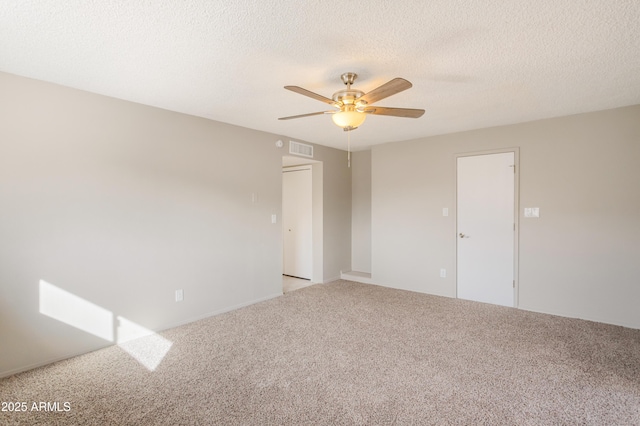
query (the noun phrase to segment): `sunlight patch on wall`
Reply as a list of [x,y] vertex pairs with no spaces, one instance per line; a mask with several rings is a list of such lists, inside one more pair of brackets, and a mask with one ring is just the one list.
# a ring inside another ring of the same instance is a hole
[[117,343],[123,350],[150,371],[154,371],[162,361],[170,349],[173,343],[154,332],[136,323],[121,316],[117,316],[117,329],[114,337],[114,314],[110,311],[103,308],[43,280],[39,281],[39,310],[42,314],[113,343]]
[[62,322],[106,340],[112,342],[114,341],[113,330],[113,314],[109,311],[84,299],[57,287],[41,279],[39,285],[39,308],[41,313]]
[[150,371],[154,371],[164,358],[170,349],[173,343],[152,331],[137,324],[123,317],[118,316],[117,341],[118,345],[126,352],[144,366]]

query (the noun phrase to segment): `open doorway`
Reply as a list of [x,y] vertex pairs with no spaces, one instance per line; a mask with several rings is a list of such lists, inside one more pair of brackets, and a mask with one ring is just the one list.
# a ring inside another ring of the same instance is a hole
[[283,167],[282,192],[282,215],[283,237],[283,275],[310,280],[312,267],[312,171],[311,166],[305,166]]
[[322,188],[321,184],[322,170],[322,163],[317,161],[299,157],[285,156],[283,160],[282,177],[282,214],[283,260],[282,264],[283,278],[283,292],[292,291],[322,281]]

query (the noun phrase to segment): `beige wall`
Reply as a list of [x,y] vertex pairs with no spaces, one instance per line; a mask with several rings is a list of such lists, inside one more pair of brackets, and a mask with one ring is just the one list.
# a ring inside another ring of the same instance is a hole
[[296,141],[314,146],[314,156],[312,160],[296,156],[285,151],[285,155],[299,159],[295,164],[309,164],[312,168],[312,252],[313,261],[311,282],[316,283],[327,283],[340,278],[340,272],[349,270],[351,263],[351,170],[348,166],[346,151],[338,150],[296,139]]
[[[286,150],[275,147],[278,136],[136,104],[11,75],[0,73],[0,304],[0,376],[102,347],[114,343],[40,313],[39,284],[42,279],[91,309],[114,316],[114,339],[117,335],[118,315],[151,330],[159,330],[281,294],[282,251],[281,210],[281,159]],[[339,270],[350,262],[350,181],[342,151],[322,147],[323,169],[333,176],[324,184],[323,231],[324,277],[338,276]],[[184,301],[176,304],[173,292],[184,289]],[[278,216],[278,224],[271,224],[271,214]]]
[[[520,147],[519,254],[519,308],[640,328],[640,260],[640,183],[640,105],[618,109],[377,146],[372,149],[372,280],[379,284],[451,297],[455,297],[455,210],[447,217],[442,216],[442,207],[453,209],[455,196],[455,154],[513,147]],[[540,219],[524,219],[523,207],[540,207]],[[450,271],[447,278],[439,278],[440,267]]]
[[322,198],[323,220],[322,224],[323,244],[323,282],[330,282],[340,278],[340,271],[350,270],[351,264],[351,170],[348,166],[346,151],[338,150],[318,145],[314,147],[314,159],[322,161]]
[[[281,158],[287,150],[274,147],[279,136],[193,117],[0,73],[0,343],[0,376],[113,343],[39,313],[39,281],[45,281],[104,310],[153,330],[158,330],[281,294],[282,255],[281,212]],[[455,153],[520,146],[520,244],[519,307],[640,328],[639,287],[640,195],[640,106],[378,146],[371,151],[371,244],[363,226],[366,221],[367,153],[353,154],[353,169],[348,169],[345,152],[316,145],[316,159],[323,162],[314,166],[314,192],[320,192],[322,221],[314,231],[314,250],[321,250],[322,282],[330,281],[346,270],[366,267],[367,250],[371,250],[371,270],[375,283],[446,296],[455,296],[455,212],[442,218],[441,207],[453,208],[455,189]],[[541,219],[522,219],[522,207],[541,207]],[[184,289],[185,301],[175,303],[174,290]],[[437,277],[440,267],[450,271],[447,279]],[[270,224],[275,212],[279,223]]]
[[352,233],[352,251],[351,255],[353,271],[371,273],[371,150],[352,153]]

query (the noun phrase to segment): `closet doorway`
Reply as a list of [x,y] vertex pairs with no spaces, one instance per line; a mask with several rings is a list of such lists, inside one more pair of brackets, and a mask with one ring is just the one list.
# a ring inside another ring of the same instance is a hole
[[283,168],[283,208],[282,213],[283,235],[283,275],[310,280],[312,276],[312,171],[311,166],[298,166],[296,167]]

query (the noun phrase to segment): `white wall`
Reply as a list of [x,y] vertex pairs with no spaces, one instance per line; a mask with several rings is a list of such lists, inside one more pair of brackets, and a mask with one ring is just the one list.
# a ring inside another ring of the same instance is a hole
[[[372,151],[372,280],[379,284],[450,297],[455,297],[455,211],[448,217],[442,217],[442,207],[453,208],[455,196],[455,154],[520,146],[519,308],[640,328],[640,287],[638,279],[640,275],[640,166],[640,105],[618,109],[376,146]],[[541,218],[524,219],[523,207],[539,207]],[[439,278],[440,267],[450,271],[447,278]]]
[[[150,330],[158,330],[282,294],[282,234],[280,222],[271,224],[271,213],[281,217],[281,158],[287,152],[274,146],[278,136],[136,104],[11,75],[0,73],[0,302],[0,376],[109,345],[110,341],[40,312],[40,281],[46,281],[87,309],[113,316],[114,341],[117,337],[118,315]],[[351,197],[342,187],[351,185],[337,160],[344,152],[323,147],[324,169],[338,175],[323,187],[325,202],[325,275],[337,275],[341,266],[349,263],[350,221],[340,209]],[[173,291],[184,289],[184,301],[176,304]],[[89,324],[89,317],[77,319],[82,324]],[[252,193],[259,195],[255,204],[252,200]]]
[[371,273],[371,150],[363,151],[353,152],[351,165],[352,179],[352,251],[351,255],[353,271]]

